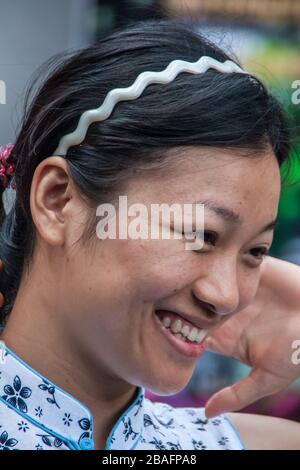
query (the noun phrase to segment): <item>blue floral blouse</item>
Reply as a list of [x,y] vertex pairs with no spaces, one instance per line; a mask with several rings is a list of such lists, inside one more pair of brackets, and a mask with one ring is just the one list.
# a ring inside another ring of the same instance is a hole
[[[0,450],[94,450],[93,431],[93,416],[87,407],[72,396],[39,374],[6,347],[4,351],[3,359],[0,363]],[[206,420],[203,408],[178,408],[162,403],[155,403],[145,397],[145,388],[139,387],[131,404],[119,418],[112,429],[106,442],[105,450],[131,450],[135,449],[156,450],[242,450],[244,447],[235,429],[225,415],[221,415],[214,419]]]

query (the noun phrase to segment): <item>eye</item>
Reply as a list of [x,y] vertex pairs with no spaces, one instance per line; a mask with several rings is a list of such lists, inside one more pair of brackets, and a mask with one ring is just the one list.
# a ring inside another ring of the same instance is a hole
[[[217,233],[213,231],[203,231],[205,232],[199,231],[194,231],[190,233],[192,234],[198,238],[204,238],[204,243],[204,244],[212,246],[215,246],[217,241],[218,237]],[[183,235],[185,235],[185,232],[183,232]]]
[[264,246],[260,246],[262,247],[256,247],[249,250],[249,252],[253,258],[254,258],[257,260],[261,260],[267,255],[269,251],[268,247]]
[[204,231],[204,243],[214,246],[215,246],[216,242],[218,237],[216,232],[208,231]]

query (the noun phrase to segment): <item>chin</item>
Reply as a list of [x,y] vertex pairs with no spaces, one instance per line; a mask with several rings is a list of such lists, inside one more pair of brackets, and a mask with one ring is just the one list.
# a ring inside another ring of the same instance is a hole
[[191,376],[183,378],[180,382],[178,377],[173,371],[174,377],[174,381],[169,379],[168,381],[166,376],[158,380],[153,379],[153,381],[149,381],[149,376],[145,381],[143,386],[152,393],[156,395],[165,396],[169,396],[174,395],[181,392],[187,385]]

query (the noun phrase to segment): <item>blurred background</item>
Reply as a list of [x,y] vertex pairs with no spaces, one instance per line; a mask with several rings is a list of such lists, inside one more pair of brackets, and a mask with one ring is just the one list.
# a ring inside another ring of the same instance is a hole
[[[0,143],[4,145],[14,141],[20,122],[25,91],[33,74],[40,65],[53,54],[66,50],[81,48],[115,28],[141,19],[171,17],[181,18],[190,22],[217,44],[226,47],[237,55],[244,67],[264,80],[284,105],[300,135],[300,0],[67,0],[0,0]],[[191,381],[182,392],[171,397],[160,397],[147,392],[147,396],[156,401],[163,401],[176,406],[202,406],[213,392],[247,374],[248,368],[231,359],[205,352],[198,362]],[[296,158],[300,151],[300,137],[293,145],[293,164],[288,173],[286,168],[282,168],[283,186],[279,211],[279,225],[276,232],[271,253],[277,257],[300,264],[300,166]],[[300,420],[300,379],[286,391],[259,401],[244,411],[249,411]]]

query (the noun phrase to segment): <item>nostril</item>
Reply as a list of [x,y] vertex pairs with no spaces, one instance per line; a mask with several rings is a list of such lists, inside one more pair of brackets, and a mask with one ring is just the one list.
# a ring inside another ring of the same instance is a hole
[[192,297],[195,305],[196,307],[200,308],[205,311],[207,317],[209,318],[213,318],[217,315],[217,311],[216,307],[212,304],[205,301],[203,301],[196,297],[194,293],[192,293]]

